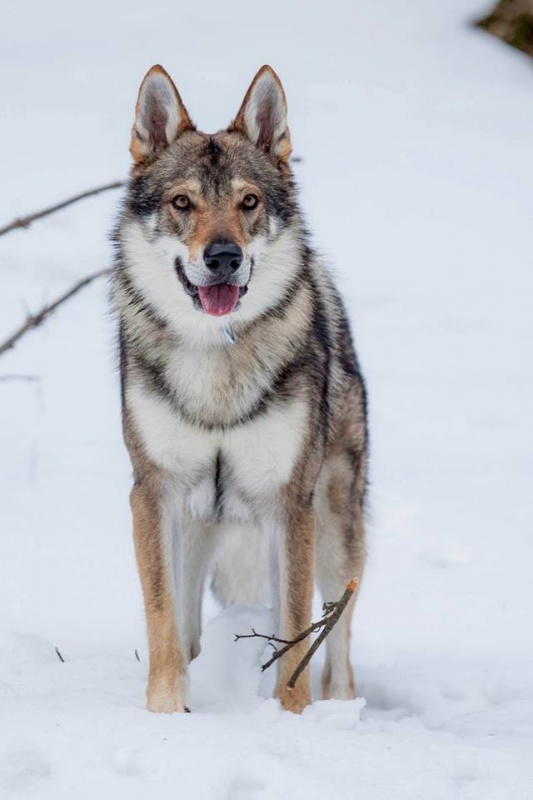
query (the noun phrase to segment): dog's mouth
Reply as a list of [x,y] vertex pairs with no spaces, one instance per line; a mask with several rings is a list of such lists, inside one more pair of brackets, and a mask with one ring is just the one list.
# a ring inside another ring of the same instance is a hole
[[241,298],[245,295],[248,290],[248,286],[241,286],[224,283],[219,283],[207,286],[195,286],[188,279],[181,263],[176,262],[176,270],[180,281],[185,291],[193,300],[196,307],[201,308],[204,312],[214,316],[223,316],[228,314],[235,310]]

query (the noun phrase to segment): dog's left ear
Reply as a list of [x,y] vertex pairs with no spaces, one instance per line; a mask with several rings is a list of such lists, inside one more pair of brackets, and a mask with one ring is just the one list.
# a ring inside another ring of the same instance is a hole
[[267,153],[274,161],[284,163],[288,162],[291,151],[290,135],[287,123],[287,104],[282,84],[273,69],[269,66],[263,66],[256,75],[246,94],[240,110],[228,130],[242,133],[260,149]]

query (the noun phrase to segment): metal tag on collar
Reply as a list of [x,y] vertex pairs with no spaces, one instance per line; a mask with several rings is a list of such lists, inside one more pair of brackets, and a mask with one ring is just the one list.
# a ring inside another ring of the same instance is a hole
[[235,339],[232,327],[230,323],[229,323],[223,328],[223,332],[226,340],[228,344],[233,345],[235,344]]

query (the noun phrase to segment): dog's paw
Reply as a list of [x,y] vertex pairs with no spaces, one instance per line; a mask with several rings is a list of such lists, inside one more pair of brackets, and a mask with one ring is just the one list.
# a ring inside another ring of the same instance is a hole
[[324,669],[321,680],[322,692],[322,698],[325,700],[333,699],[344,700],[352,700],[356,698],[355,684],[352,666],[348,663],[347,667],[340,674],[336,674],[334,679],[332,676],[332,672],[331,668],[327,663]]
[[185,693],[177,686],[169,687],[168,683],[164,684],[149,684],[146,692],[147,708],[150,712],[171,714],[172,713],[187,713],[189,710],[185,704]]
[[157,713],[164,713],[168,714],[177,713],[186,713],[190,711],[185,705],[185,703],[178,697],[147,694],[147,709],[152,712]]
[[300,714],[306,706],[310,705],[312,701],[310,686],[308,681],[303,680],[300,684],[300,680],[293,689],[290,688],[285,684],[277,686],[274,694],[280,701],[283,708],[294,713]]

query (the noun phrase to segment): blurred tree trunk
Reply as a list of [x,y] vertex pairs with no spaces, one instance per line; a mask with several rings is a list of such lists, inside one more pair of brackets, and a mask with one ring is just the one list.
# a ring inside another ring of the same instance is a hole
[[500,0],[490,14],[479,21],[477,25],[488,32],[500,38],[510,45],[533,57],[533,0]]

